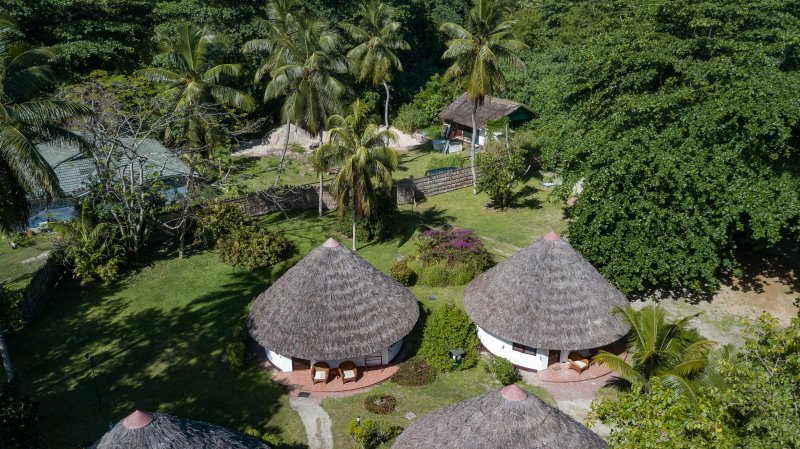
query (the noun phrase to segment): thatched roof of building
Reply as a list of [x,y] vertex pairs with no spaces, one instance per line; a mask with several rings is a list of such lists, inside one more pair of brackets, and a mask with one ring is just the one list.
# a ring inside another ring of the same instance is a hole
[[[476,124],[479,129],[484,128],[487,122],[498,119],[504,116],[519,116],[525,119],[529,119],[533,117],[533,112],[525,106],[519,103],[513,101],[491,96],[486,96],[483,105],[479,105],[476,114]],[[469,99],[468,95],[464,93],[439,114],[440,119],[457,123],[468,127],[472,127],[471,117],[473,102]]]
[[97,442],[90,449],[270,449],[268,445],[262,442],[225,428],[198,421],[193,421],[166,414],[144,412],[137,410],[119,422]]
[[250,310],[248,321],[249,333],[260,344],[282,355],[314,360],[342,359],[371,354],[382,350],[406,336],[414,327],[419,315],[418,303],[409,290],[334,240],[330,238],[325,244],[313,250],[256,299]]
[[565,449],[598,449],[607,447],[606,443],[597,435],[559,410],[550,406],[537,397],[528,394],[514,384],[475,398],[448,406],[419,419],[400,435],[392,447],[394,449],[437,449],[441,448],[510,449],[560,448]]
[[464,294],[465,309],[476,324],[485,330],[502,338],[531,347],[563,350],[596,348],[615,342],[627,333],[628,327],[611,312],[613,306],[629,304],[624,295],[607,281],[596,269],[556,233],[551,232],[479,276],[468,285]]

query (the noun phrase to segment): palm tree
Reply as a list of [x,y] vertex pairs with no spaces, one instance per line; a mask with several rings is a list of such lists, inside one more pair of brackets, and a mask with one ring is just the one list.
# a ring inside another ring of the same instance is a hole
[[393,20],[393,12],[390,7],[377,0],[371,0],[368,4],[362,5],[360,13],[360,21],[356,24],[345,23],[341,26],[357,44],[347,53],[347,57],[353,61],[358,81],[369,81],[375,86],[382,84],[386,93],[384,112],[384,124],[388,129],[389,125],[388,115],[390,96],[389,83],[392,79],[392,70],[402,71],[402,65],[394,50],[407,50],[411,48],[398,32],[401,26],[399,22]]
[[394,150],[386,146],[387,142],[396,140],[394,133],[367,121],[365,108],[357,99],[350,108],[350,115],[344,117],[336,115],[330,118],[330,122],[336,126],[330,130],[329,142],[316,151],[323,153],[320,157],[343,162],[332,186],[332,190],[338,202],[340,214],[343,214],[348,205],[352,208],[353,215],[352,228],[352,249],[356,251],[356,229],[359,218],[370,218],[376,208],[378,187],[390,189],[392,185],[391,173],[398,167],[398,157]]
[[473,6],[468,15],[466,28],[454,23],[443,23],[439,30],[448,36],[447,48],[443,55],[443,59],[452,59],[453,63],[445,73],[445,79],[457,79],[465,85],[467,94],[472,103],[471,119],[472,123],[471,166],[473,181],[473,194],[477,194],[477,178],[475,170],[475,148],[478,137],[476,118],[477,108],[482,105],[486,96],[505,89],[506,81],[500,65],[505,65],[524,70],[524,64],[517,54],[520,50],[528,49],[527,45],[513,37],[513,28],[516,21],[503,19],[504,10],[498,7],[494,0],[473,0]]
[[656,305],[649,305],[637,311],[629,305],[622,307],[615,307],[614,312],[630,326],[627,349],[630,363],[609,352],[601,351],[592,358],[595,363],[604,363],[616,372],[615,387],[628,388],[633,384],[641,384],[646,389],[651,378],[658,377],[678,391],[692,395],[699,377],[708,364],[709,354],[714,342],[703,338],[693,329],[687,323],[698,315],[688,316],[673,322],[668,322],[664,308]]
[[318,206],[318,215],[322,217],[323,209],[323,175],[337,163],[338,155],[331,151],[325,151],[323,145],[315,150],[310,159],[310,161],[319,179]]
[[339,111],[342,97],[348,89],[338,76],[348,71],[347,60],[340,53],[340,35],[323,21],[303,14],[296,14],[293,2],[284,0],[270,2],[269,37],[247,42],[242,50],[246,52],[270,52],[256,74],[255,82],[260,82],[264,75],[269,74],[270,80],[265,89],[264,102],[284,97],[281,115],[287,126],[287,133],[275,183],[277,184],[288,147],[289,139],[288,128],[292,123],[312,134],[317,135],[322,143],[322,134],[328,118]]
[[149,80],[167,85],[166,95],[171,99],[174,110],[182,115],[183,119],[177,137],[168,131],[167,139],[183,139],[197,145],[213,145],[215,141],[214,134],[218,129],[218,124],[211,114],[201,113],[200,106],[220,106],[239,109],[250,112],[254,106],[252,98],[244,92],[224,84],[225,78],[237,78],[241,71],[241,64],[218,63],[222,42],[218,35],[190,24],[180,24],[173,30],[158,33],[157,37],[162,53],[167,57],[172,69],[149,68],[139,71]]
[[67,120],[78,116],[91,114],[91,110],[77,103],[54,99],[46,93],[54,85],[55,76],[49,64],[56,54],[49,48],[30,48],[23,43],[13,41],[12,36],[13,23],[9,20],[0,18],[0,231],[10,232],[25,222],[29,211],[28,194],[42,193],[50,198],[60,193],[58,180],[52,169],[37,150],[36,143],[54,140],[64,140],[82,144],[81,138],[60,126]]

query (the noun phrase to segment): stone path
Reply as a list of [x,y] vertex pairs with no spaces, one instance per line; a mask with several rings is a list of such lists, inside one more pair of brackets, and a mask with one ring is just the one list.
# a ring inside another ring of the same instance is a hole
[[331,421],[329,415],[318,403],[311,399],[295,397],[289,397],[289,403],[291,408],[297,412],[301,419],[306,431],[308,441],[309,449],[333,449],[333,437],[331,431]]

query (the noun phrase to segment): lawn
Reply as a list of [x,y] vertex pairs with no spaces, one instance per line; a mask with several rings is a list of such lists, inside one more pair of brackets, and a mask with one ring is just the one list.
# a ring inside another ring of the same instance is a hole
[[11,239],[4,237],[0,238],[0,285],[5,285],[10,288],[24,288],[35,271],[45,263],[46,258],[40,257],[43,253],[52,249],[54,234],[41,234],[30,237],[15,237],[14,240],[18,245],[16,249],[12,249],[10,245]]
[[[250,301],[299,258],[332,234],[348,245],[345,235],[338,235],[330,229],[337,219],[335,212],[318,218],[315,211],[294,212],[287,218],[279,214],[262,217],[262,225],[279,227],[298,245],[299,253],[290,261],[268,271],[249,273],[231,268],[219,262],[215,253],[199,252],[179,261],[168,249],[157,250],[146,267],[112,286],[81,286],[74,282],[59,286],[59,301],[21,332],[10,336],[10,345],[23,392],[39,400],[47,444],[52,447],[77,447],[101,436],[110,422],[115,422],[137,408],[172,413],[241,430],[248,426],[281,434],[289,445],[306,441],[300,418],[288,407],[285,391],[270,381],[268,374],[253,366],[236,376],[223,365],[223,351],[236,321]],[[564,229],[560,205],[546,201],[547,192],[530,190],[539,182],[531,178],[520,201],[525,206],[498,213],[482,207],[489,200],[484,195],[472,196],[469,188],[433,197],[413,208],[402,207],[397,236],[386,243],[359,243],[359,255],[386,272],[398,255],[412,255],[416,249],[414,234],[427,226],[454,225],[471,228],[484,238],[499,261],[517,247],[533,241],[550,229]],[[482,368],[442,376],[431,386],[414,389],[385,384],[375,391],[392,391],[403,406],[420,416],[435,408],[485,392],[494,382]],[[439,288],[416,286],[411,290],[427,309],[450,301],[461,306],[463,286]],[[359,410],[360,397],[327,400],[324,405],[332,414],[337,441],[342,441],[345,422],[353,417],[338,410]],[[93,354],[101,405],[98,411],[87,354]],[[398,415],[388,419],[399,424],[406,420]]]

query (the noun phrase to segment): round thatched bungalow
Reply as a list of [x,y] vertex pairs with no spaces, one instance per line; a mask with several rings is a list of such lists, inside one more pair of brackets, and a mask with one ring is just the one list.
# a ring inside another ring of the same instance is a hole
[[323,245],[313,250],[257,298],[251,308],[247,322],[250,333],[257,342],[265,347],[268,359],[282,371],[308,369],[313,363],[324,362],[334,369],[346,360],[358,366],[377,366],[389,364],[400,351],[404,338],[414,327],[419,315],[418,304],[409,290],[333,239],[328,239]]
[[611,313],[613,306],[628,304],[625,296],[608,282],[598,271],[555,232],[551,232],[476,278],[467,286],[464,296],[465,309],[477,326],[479,339],[487,350],[510,361],[517,366],[538,370],[544,369],[554,362],[566,362],[571,351],[575,351],[585,356],[592,350],[615,342],[627,334],[628,328],[620,319]]
[[271,449],[262,442],[225,428],[202,422],[188,420],[165,414],[144,412],[137,410],[122,420],[93,445],[91,449]]
[[433,449],[446,448],[511,449],[554,448],[569,449],[598,449],[608,447],[602,439],[587,428],[559,410],[550,406],[537,397],[528,394],[516,385],[511,385],[469,400],[454,404],[434,412],[420,419],[405,430],[397,439],[391,449]]

